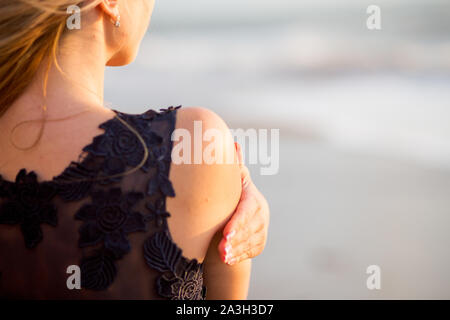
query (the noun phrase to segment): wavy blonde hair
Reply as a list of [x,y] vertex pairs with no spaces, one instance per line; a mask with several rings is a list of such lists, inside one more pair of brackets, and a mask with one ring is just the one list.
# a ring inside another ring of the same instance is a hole
[[[93,0],[84,6],[85,1],[75,0],[0,0],[0,117],[2,117],[11,106],[24,92],[34,79],[42,63],[47,62],[43,83],[43,92],[44,102],[42,109],[45,114],[47,108],[45,100],[47,95],[46,90],[50,68],[53,64],[64,75],[57,61],[57,55],[61,38],[66,31],[66,22],[68,17],[67,8],[73,5],[79,6],[83,12],[93,8],[103,0]],[[128,174],[138,170],[146,162],[148,155],[148,149],[143,139],[136,130],[128,125],[125,121],[116,117],[136,135],[144,147],[144,158],[138,166],[124,173]],[[38,119],[42,124],[38,137],[32,146],[25,148],[14,147],[23,150],[27,150],[36,146],[42,135],[46,118]],[[18,124],[14,127],[13,131],[20,125],[26,122],[31,122],[37,120],[29,120]],[[66,118],[49,121],[64,120]],[[124,174],[113,175],[119,176]]]

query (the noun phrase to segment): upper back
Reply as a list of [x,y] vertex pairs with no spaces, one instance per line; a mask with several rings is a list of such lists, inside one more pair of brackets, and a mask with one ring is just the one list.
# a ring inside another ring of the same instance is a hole
[[[202,274],[202,265],[197,260],[184,257],[181,249],[173,240],[167,221],[166,198],[176,196],[169,175],[172,147],[171,134],[175,127],[176,110],[172,108],[159,112],[151,110],[136,116],[117,112],[117,117],[100,124],[105,133],[94,138],[91,144],[85,147],[82,159],[66,168],[63,173],[51,180],[39,182],[35,173],[21,170],[14,181],[0,180],[0,296],[12,298],[53,299],[67,298],[88,299],[96,298],[145,299],[176,298],[199,299],[205,296]],[[82,290],[69,289],[76,281],[76,266],[80,266]],[[139,170],[127,175],[121,174],[140,165],[147,151],[147,158]],[[140,134],[141,140],[133,133],[133,129]]]

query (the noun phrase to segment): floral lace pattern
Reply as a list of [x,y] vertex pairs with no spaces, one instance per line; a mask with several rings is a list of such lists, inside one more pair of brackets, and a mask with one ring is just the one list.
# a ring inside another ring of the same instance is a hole
[[0,224],[19,225],[27,248],[35,248],[42,240],[44,236],[41,229],[43,223],[58,227],[57,208],[52,201],[58,197],[65,203],[78,201],[90,197],[89,201],[83,203],[75,213],[74,219],[81,222],[78,241],[79,247],[89,251],[81,257],[80,265],[81,273],[81,285],[84,289],[97,290],[107,290],[121,271],[115,263],[120,259],[126,259],[126,255],[132,250],[128,236],[136,232],[151,232],[143,244],[144,259],[153,272],[160,272],[155,283],[149,286],[154,286],[160,296],[169,299],[205,299],[206,289],[203,284],[203,265],[194,260],[183,258],[181,249],[172,241],[168,228],[167,219],[171,216],[166,210],[166,197],[175,197],[175,192],[169,179],[172,143],[170,137],[175,125],[176,110],[180,107],[170,107],[159,112],[149,110],[141,114],[127,114],[114,110],[118,116],[140,134],[148,149],[148,158],[140,169],[150,177],[143,190],[135,189],[125,191],[117,186],[123,179],[123,175],[112,177],[140,164],[143,158],[145,150],[139,138],[118,119],[114,118],[103,123],[98,127],[104,129],[104,133],[93,138],[92,143],[82,149],[85,157],[78,162],[72,162],[62,174],[47,182],[39,183],[34,172],[27,173],[24,168],[19,172],[15,182],[0,180],[0,213]]
[[33,248],[42,241],[43,236],[40,224],[45,223],[53,226],[57,226],[57,215],[56,208],[52,205],[51,201],[58,191],[53,184],[48,183],[38,184],[36,173],[32,172],[27,174],[25,169],[21,169],[17,176],[15,183],[9,183],[2,180],[0,175],[0,197],[4,197],[8,199],[0,208],[0,224],[7,224],[14,225],[19,224],[24,237],[26,248]]
[[203,286],[203,276],[202,278],[203,267],[195,259],[188,261],[182,257],[181,249],[175,245],[165,231],[156,233],[147,239],[144,245],[144,256],[148,265],[153,268],[163,273],[157,280],[158,288],[158,293],[162,296],[175,300],[197,300],[204,299],[206,295],[206,287]]
[[144,222],[144,218],[142,214],[131,210],[133,204],[143,198],[143,193],[131,192],[123,196],[120,188],[110,189],[108,193],[101,191],[93,192],[91,196],[94,204],[88,204],[84,206],[76,213],[75,218],[84,221],[84,223],[79,230],[80,235],[79,242],[79,246],[83,247],[95,245],[101,241],[103,241],[106,249],[110,250],[116,258],[120,258],[130,251],[130,245],[126,236],[128,233],[147,230]]

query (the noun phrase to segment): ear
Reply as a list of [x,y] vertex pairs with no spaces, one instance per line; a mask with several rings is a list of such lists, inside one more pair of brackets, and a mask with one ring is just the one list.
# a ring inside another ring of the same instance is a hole
[[118,4],[119,0],[102,0],[99,5],[99,6],[104,13],[114,21],[119,15],[120,14],[119,10],[119,6]]

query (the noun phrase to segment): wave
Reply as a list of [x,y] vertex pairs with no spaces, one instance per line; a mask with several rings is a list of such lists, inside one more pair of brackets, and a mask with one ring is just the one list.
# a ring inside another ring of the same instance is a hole
[[[150,31],[143,43],[137,61],[125,71],[108,71],[106,95],[110,100],[130,107],[147,104],[150,94],[154,105],[200,105],[212,108],[232,124],[239,124],[248,119],[247,126],[281,128],[281,137],[299,139],[318,138],[337,147],[404,157],[440,167],[450,168],[450,61],[450,13],[448,1],[378,1],[383,8],[383,30],[370,32],[364,25],[365,4],[358,1],[333,2],[315,1],[257,1],[239,2],[232,0],[225,2],[189,2],[181,1],[159,2]],[[245,16],[252,16],[250,24],[235,24]],[[174,2],[181,5],[166,15],[161,8],[171,9]],[[145,84],[141,88],[133,85],[137,80]],[[120,94],[124,89],[132,94],[125,97]],[[276,13],[280,20],[266,18]],[[240,12],[230,17],[238,7]],[[274,5],[279,5],[278,10],[272,11]],[[256,3],[262,4],[253,12]],[[216,27],[210,27],[210,23],[217,23]],[[195,27],[184,27],[192,23]]]
[[158,70],[176,69],[180,72],[198,73],[219,70],[233,72],[245,70],[259,76],[268,75],[304,76],[337,73],[360,72],[377,72],[381,71],[418,73],[422,72],[441,73],[450,73],[450,38],[437,40],[422,40],[409,37],[400,37],[389,35],[380,35],[368,32],[350,33],[331,29],[307,28],[295,23],[283,25],[252,29],[219,31],[191,32],[175,32],[167,34],[154,33],[144,40],[137,63]]

